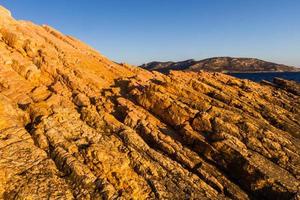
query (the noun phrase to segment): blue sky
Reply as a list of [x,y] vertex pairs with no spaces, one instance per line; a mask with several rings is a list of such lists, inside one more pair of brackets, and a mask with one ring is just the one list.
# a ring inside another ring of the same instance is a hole
[[162,61],[171,60],[175,61],[189,59],[200,59],[217,56],[256,57],[262,59],[296,66],[300,67],[300,1],[296,0],[50,0],[46,1],[36,0],[0,0],[0,4],[12,11],[14,18],[30,20],[38,24],[48,24],[66,34],[72,35],[87,43],[114,61],[136,64],[157,60]]

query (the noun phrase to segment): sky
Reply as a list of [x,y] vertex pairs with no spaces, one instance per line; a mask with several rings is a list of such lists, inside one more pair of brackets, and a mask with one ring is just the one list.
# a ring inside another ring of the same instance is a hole
[[117,62],[124,62],[137,65],[152,61],[177,61],[189,59],[194,59],[198,60],[210,57],[223,56],[246,57],[253,57],[284,64],[300,67],[300,0],[294,0],[47,0],[0,0],[0,4],[9,9],[16,19],[30,20],[38,24],[47,24],[68,35],[72,35],[93,47],[107,57]]

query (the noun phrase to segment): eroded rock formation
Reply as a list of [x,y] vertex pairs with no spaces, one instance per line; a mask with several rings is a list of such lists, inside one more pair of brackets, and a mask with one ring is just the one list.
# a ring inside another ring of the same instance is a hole
[[299,84],[280,79],[272,83],[265,82],[261,84],[235,78],[223,74],[202,72],[198,73],[173,72],[168,76],[124,64],[120,65],[112,62],[84,44],[70,36],[66,36],[47,26],[37,26],[30,22],[14,20],[5,9],[1,7],[0,12],[0,143],[0,198],[5,199],[294,199],[300,198],[300,109]]

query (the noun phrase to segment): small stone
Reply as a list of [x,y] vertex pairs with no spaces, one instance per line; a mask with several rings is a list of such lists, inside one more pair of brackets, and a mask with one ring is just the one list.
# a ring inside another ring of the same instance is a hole
[[78,93],[74,99],[74,103],[78,106],[81,107],[85,107],[89,105],[90,105],[90,101],[89,99],[85,94],[79,93],[79,95]]

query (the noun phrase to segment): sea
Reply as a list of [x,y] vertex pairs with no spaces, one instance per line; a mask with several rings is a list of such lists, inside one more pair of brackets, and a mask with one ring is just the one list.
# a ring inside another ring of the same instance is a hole
[[257,82],[261,82],[259,81],[266,80],[272,82],[273,78],[277,77],[289,80],[293,80],[298,82],[299,84],[300,82],[300,72],[265,72],[261,73],[229,73],[229,75],[234,76],[238,78],[244,79],[248,79]]

